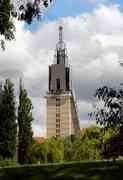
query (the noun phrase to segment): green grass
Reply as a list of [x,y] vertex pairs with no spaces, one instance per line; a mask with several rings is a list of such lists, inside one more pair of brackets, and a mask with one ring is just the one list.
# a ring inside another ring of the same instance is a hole
[[58,164],[40,165],[36,165],[12,167],[1,168],[0,171],[0,180],[81,180],[123,180],[123,161],[117,161],[115,164],[111,162],[101,161],[96,161],[94,162],[82,162],[70,163]]

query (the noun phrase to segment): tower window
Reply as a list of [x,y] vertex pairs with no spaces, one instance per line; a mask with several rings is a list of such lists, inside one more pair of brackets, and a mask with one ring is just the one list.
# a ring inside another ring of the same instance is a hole
[[60,90],[60,79],[56,79],[57,90]]
[[56,101],[56,106],[60,106],[60,101]]
[[59,135],[60,135],[60,129],[56,129],[56,134]]
[[58,50],[57,53],[57,64],[60,64],[60,54]]
[[49,92],[51,89],[51,67],[49,67]]
[[56,117],[60,117],[60,113],[56,113]]
[[60,117],[57,117],[56,119],[56,123],[58,123],[59,125],[60,121]]
[[69,86],[70,76],[69,78],[70,75],[69,68],[66,68],[66,90],[68,90],[69,92],[70,88]]
[[58,128],[60,128],[60,124],[56,124],[56,128],[60,129]]

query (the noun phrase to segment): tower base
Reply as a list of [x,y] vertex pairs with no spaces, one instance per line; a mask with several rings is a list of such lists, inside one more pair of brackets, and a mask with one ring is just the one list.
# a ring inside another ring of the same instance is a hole
[[74,135],[79,136],[80,132],[80,129],[78,115],[76,105],[74,99],[74,97],[71,91],[63,93],[47,93],[46,100],[47,98],[47,138],[54,137],[65,137],[70,135]]

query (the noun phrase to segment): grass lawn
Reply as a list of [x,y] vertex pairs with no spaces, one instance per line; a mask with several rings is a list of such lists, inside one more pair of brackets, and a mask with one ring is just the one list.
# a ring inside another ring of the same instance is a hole
[[81,180],[123,180],[123,161],[117,161],[115,164],[111,162],[100,161],[97,161],[93,162],[81,162],[71,163],[57,164],[41,165],[19,166],[21,167],[1,168],[0,171],[0,180],[59,180]]

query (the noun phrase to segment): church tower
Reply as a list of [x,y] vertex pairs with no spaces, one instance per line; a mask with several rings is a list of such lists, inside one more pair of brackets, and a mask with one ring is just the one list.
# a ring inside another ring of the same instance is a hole
[[78,116],[77,108],[73,94],[71,85],[70,74],[70,68],[68,65],[68,59],[67,52],[65,44],[63,40],[63,28],[61,25],[59,28],[59,40],[56,46],[55,59],[55,63],[49,66],[49,89],[46,96],[47,104],[47,137],[65,137],[71,135],[79,135],[80,131],[79,121]]

